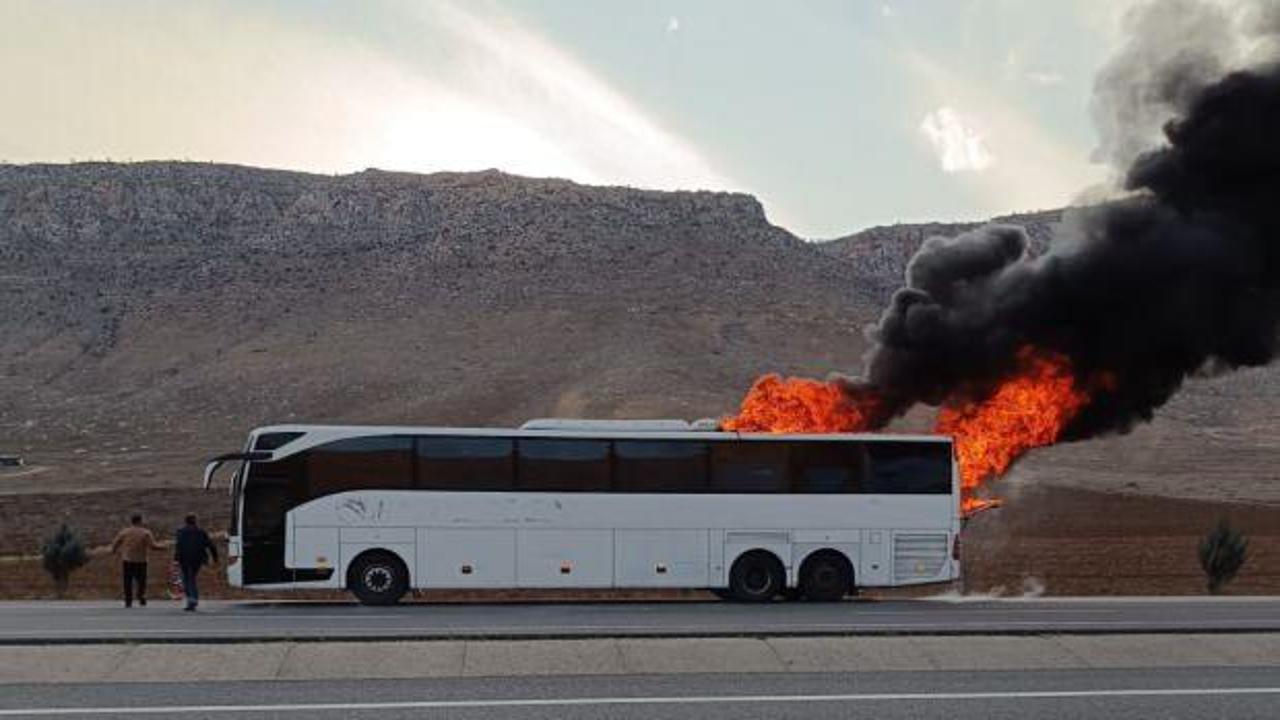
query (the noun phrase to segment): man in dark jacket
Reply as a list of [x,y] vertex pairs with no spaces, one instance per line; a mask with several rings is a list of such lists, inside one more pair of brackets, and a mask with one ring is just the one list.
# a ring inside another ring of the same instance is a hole
[[198,604],[198,596],[197,575],[202,566],[209,561],[217,562],[217,553],[216,548],[205,531],[198,526],[196,515],[190,514],[186,516],[184,526],[178,529],[176,534],[174,559],[179,564],[186,601],[185,611],[195,611]]

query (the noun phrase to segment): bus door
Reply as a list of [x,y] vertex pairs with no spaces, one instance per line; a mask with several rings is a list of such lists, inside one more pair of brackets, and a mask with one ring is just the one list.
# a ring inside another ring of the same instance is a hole
[[293,572],[285,567],[285,533],[287,512],[302,501],[302,464],[296,455],[274,462],[249,462],[243,489],[243,521],[241,529],[241,544],[244,584],[294,582]]

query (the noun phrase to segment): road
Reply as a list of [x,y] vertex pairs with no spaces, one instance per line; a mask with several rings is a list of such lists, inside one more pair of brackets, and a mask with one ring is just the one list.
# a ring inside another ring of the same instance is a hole
[[286,682],[6,686],[0,696],[0,717],[74,717],[289,718],[462,718],[493,720],[508,718],[591,718],[734,719],[793,717],[817,720],[824,718],[928,719],[1009,718],[1040,720],[1092,717],[1103,718],[1273,718],[1280,695],[1280,679],[1275,668],[1223,668],[1044,671],[663,675],[593,677],[461,678],[447,680]]
[[963,602],[914,600],[834,603],[782,603],[755,605],[719,602],[482,604],[409,604],[384,608],[328,603],[209,602],[196,614],[181,613],[174,602],[154,602],[150,607],[127,610],[113,603],[0,603],[0,644],[115,642],[191,642],[295,640],[472,639],[631,637],[774,637],[816,635],[1123,633],[1280,631],[1280,598],[1170,598],[1166,599],[1049,599]]

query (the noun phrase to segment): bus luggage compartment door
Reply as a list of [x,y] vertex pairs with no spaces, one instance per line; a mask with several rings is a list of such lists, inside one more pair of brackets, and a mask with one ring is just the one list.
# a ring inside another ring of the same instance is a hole
[[613,584],[614,534],[612,530],[520,530],[517,548],[517,585],[523,587],[608,587]]
[[514,529],[465,528],[449,529],[430,528],[419,531],[419,557],[421,563],[419,577],[424,578],[423,585],[429,588],[510,587],[516,585],[516,537]]
[[703,587],[708,585],[708,533],[703,530],[618,530],[615,535],[616,551],[616,567],[615,585],[619,587]]

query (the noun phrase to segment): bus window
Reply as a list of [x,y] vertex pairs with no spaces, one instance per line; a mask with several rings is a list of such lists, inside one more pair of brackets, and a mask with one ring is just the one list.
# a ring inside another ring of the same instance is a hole
[[512,489],[514,470],[514,443],[511,439],[486,437],[419,437],[416,442],[418,461],[416,487],[432,490],[478,490],[499,491]]
[[279,432],[275,433],[263,433],[256,438],[253,449],[260,451],[272,451],[278,449],[284,445],[302,436],[304,432]]
[[518,444],[518,471],[516,477],[516,489],[528,491],[607,491],[609,487],[610,470],[609,463],[609,442],[601,440],[549,439],[521,439]]
[[786,444],[772,441],[756,441],[752,442],[720,442],[711,444],[711,488],[712,492],[737,493],[784,493],[788,491],[788,461]]
[[400,436],[379,436],[346,439],[318,446],[307,452],[307,473],[312,497],[359,489],[410,489],[413,481],[412,439]]
[[615,460],[614,464],[613,487],[616,492],[707,492],[707,464],[708,448],[706,443],[693,441],[641,441],[619,440],[614,443]]
[[867,442],[866,448],[870,461],[870,471],[865,492],[895,494],[951,494],[951,464],[950,445],[942,443]]
[[793,491],[799,493],[812,493],[823,494],[860,492],[860,479],[864,473],[865,456],[860,442],[794,442],[790,444]]

